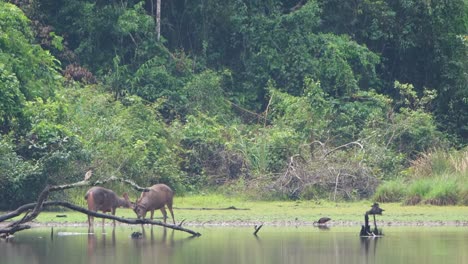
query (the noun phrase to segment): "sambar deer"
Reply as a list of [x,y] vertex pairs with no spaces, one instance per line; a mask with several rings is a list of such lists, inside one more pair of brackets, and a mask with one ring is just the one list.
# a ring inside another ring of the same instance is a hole
[[174,193],[172,189],[168,186],[164,184],[158,184],[151,186],[147,192],[142,192],[141,196],[136,202],[133,207],[133,209],[136,214],[138,218],[145,218],[148,211],[151,213],[150,218],[153,221],[154,211],[159,209],[162,212],[165,224],[166,223],[167,215],[165,208],[166,204],[170,212],[173,220],[173,224],[175,225],[175,220],[172,207],[173,203],[173,199]]
[[[88,210],[98,212],[96,211],[101,211],[104,213],[111,212],[112,215],[115,215],[116,209],[118,207],[132,208],[132,206],[127,193],[123,193],[123,198],[118,197],[116,193],[109,189],[104,188],[96,186],[89,189],[84,197],[87,201],[88,206]],[[88,215],[88,223],[90,227],[94,225],[94,217]],[[103,227],[105,220],[103,217]],[[115,219],[113,223],[115,226]]]

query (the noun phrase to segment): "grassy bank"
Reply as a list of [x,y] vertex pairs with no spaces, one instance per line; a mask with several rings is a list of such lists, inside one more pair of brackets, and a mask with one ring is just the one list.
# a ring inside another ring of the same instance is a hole
[[[347,203],[340,203],[309,201],[248,201],[237,198],[231,198],[218,195],[176,197],[174,204],[174,211],[177,222],[186,219],[186,225],[247,225],[259,223],[266,223],[280,225],[309,225],[321,217],[325,216],[333,218],[331,225],[360,225],[363,220],[364,212],[370,209],[371,201],[366,201]],[[381,203],[381,207],[385,210],[383,215],[376,219],[386,225],[468,225],[468,206],[435,206],[429,205],[407,206],[397,203]],[[87,217],[81,213],[68,211],[60,212],[44,212],[40,214],[36,221],[42,224],[54,223],[69,224],[79,223],[85,224]],[[135,214],[129,209],[117,209],[117,216],[134,218]],[[238,210],[193,210],[203,208],[215,208],[219,209],[233,207]],[[68,217],[56,217],[63,213]],[[161,217],[159,210],[154,216]]]
[[437,150],[423,154],[417,159],[412,162],[412,166],[404,172],[405,177],[383,182],[377,189],[373,199],[380,202],[402,202],[409,205],[423,204],[438,205],[457,205],[468,206],[468,150],[464,150],[447,152],[442,150]]

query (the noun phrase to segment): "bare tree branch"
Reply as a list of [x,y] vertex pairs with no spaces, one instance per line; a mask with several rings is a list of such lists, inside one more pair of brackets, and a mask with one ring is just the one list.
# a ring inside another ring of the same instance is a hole
[[10,234],[12,234],[19,231],[28,229],[32,228],[28,225],[19,225],[12,227],[8,227],[4,229],[0,229],[0,238],[4,238],[8,236]]
[[113,176],[103,180],[99,180],[94,182],[90,181],[82,181],[70,184],[58,185],[54,186],[50,186],[50,191],[56,191],[74,188],[78,187],[93,186],[102,185],[109,182],[116,181],[126,183],[133,187],[135,190],[140,191],[146,192],[150,190],[149,189],[138,185],[132,181],[127,179],[120,178]]
[[305,0],[300,0],[296,5],[291,8],[290,7],[290,12],[294,12],[301,8],[306,2]]
[[343,148],[348,147],[350,145],[357,145],[362,149],[364,149],[363,145],[356,141],[352,141],[354,142],[350,142],[346,144],[339,146],[331,150],[324,155],[324,157],[328,156],[328,155],[337,150]]

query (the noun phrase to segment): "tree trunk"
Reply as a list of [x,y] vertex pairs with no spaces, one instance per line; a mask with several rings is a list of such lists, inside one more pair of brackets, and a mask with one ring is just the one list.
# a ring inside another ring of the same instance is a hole
[[157,37],[157,41],[160,41],[160,33],[161,15],[161,0],[157,0],[156,9],[156,27]]

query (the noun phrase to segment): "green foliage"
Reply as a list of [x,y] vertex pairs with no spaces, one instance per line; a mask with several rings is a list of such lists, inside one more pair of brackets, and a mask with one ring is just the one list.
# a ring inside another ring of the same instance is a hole
[[468,183],[467,185],[465,181],[465,184],[461,185],[459,195],[460,199],[459,203],[462,205],[467,206],[468,204]]
[[431,190],[433,182],[432,180],[428,179],[421,179],[419,180],[414,181],[409,185],[408,189],[407,196],[404,203],[408,205],[414,205],[420,203],[425,199],[427,195]]
[[98,91],[90,87],[74,91],[68,90],[65,96],[68,100],[71,119],[67,126],[71,128],[84,144],[84,148],[89,152],[92,158],[92,166],[98,166],[95,177],[107,177],[111,175],[126,177],[146,186],[159,182],[167,183],[179,191],[184,191],[181,183],[183,176],[179,169],[179,160],[177,156],[177,149],[174,145],[176,142],[168,132],[158,113],[159,104],[145,105],[139,96],[127,97],[125,101],[125,106],[119,101],[114,101],[106,94]]
[[1,1],[0,6],[0,100],[0,129],[4,134],[14,128],[20,130],[25,128],[25,121],[22,117],[22,107],[25,101],[37,98],[41,98],[45,99],[53,95],[59,76],[57,71],[59,67],[58,61],[47,51],[43,50],[40,46],[32,43],[33,39],[33,34],[30,28],[29,21],[19,8],[11,4]]
[[313,140],[314,138],[320,139],[325,136],[325,131],[330,123],[329,119],[333,114],[332,104],[327,94],[323,91],[319,82],[314,82],[311,78],[306,78],[304,92],[304,96],[293,96],[275,89],[270,82],[269,88],[270,98],[270,105],[267,113],[275,126],[292,128],[300,135],[303,141]]
[[439,149],[421,155],[417,160],[412,162],[412,166],[406,171],[407,177],[410,182],[407,195],[405,198],[405,203],[412,204],[424,203],[438,205],[451,205],[459,203],[466,204],[466,185],[468,174],[468,167],[467,150],[456,151],[456,150],[447,151]]
[[[276,126],[264,131],[264,134],[261,138],[258,143],[264,146],[265,154],[261,151],[257,151],[259,160],[265,160],[265,165],[264,172],[275,173],[279,173],[285,169],[291,157],[292,156],[297,153],[297,150],[301,141],[299,135],[295,131],[288,127]],[[266,158],[261,158],[262,153],[265,157]]]
[[237,179],[245,173],[245,163],[242,156],[226,147],[231,130],[217,120],[201,112],[196,115],[188,115],[186,122],[183,126],[177,122],[173,123],[172,130],[174,134],[180,141],[180,145],[182,149],[183,160],[180,168],[188,174],[187,178],[188,188],[194,188],[199,189],[200,187],[218,185],[225,182],[230,179]]
[[371,50],[380,54],[383,62],[380,66],[380,78],[383,83],[383,88],[389,94],[393,94],[392,90],[395,80],[403,80],[414,85],[417,92],[421,95],[423,90],[428,88],[437,90],[438,96],[434,103],[436,120],[442,124],[444,128],[461,137],[462,142],[466,142],[466,116],[467,104],[463,101],[467,94],[467,47],[458,36],[465,36],[468,28],[467,5],[466,0],[440,1],[431,1],[409,0],[401,1],[379,0],[365,0],[353,5],[350,1],[329,0],[318,0],[323,11],[321,29],[336,34],[346,34],[352,36],[359,43],[365,44]]
[[25,100],[24,96],[20,90],[20,85],[19,81],[14,74],[10,71],[6,69],[4,64],[0,63],[0,117],[1,131],[4,133],[11,129],[12,123],[15,117],[21,117],[22,113],[21,107]]
[[399,180],[394,180],[392,181],[388,181],[381,184],[377,189],[374,195],[373,196],[373,200],[384,203],[395,202],[400,202],[405,197],[406,193],[406,186],[404,183]]
[[[309,76],[316,80],[320,81],[322,89],[328,94],[338,97],[343,96],[348,96],[361,89],[366,89],[376,82],[375,66],[379,61],[378,57],[366,48],[358,44],[346,36],[340,36],[316,33],[313,26],[303,28],[305,24],[310,25],[315,18],[318,25],[318,6],[312,1],[298,11],[287,15],[279,15],[268,19],[262,16],[254,17],[249,24],[249,28],[242,32],[247,40],[247,49],[248,55],[245,60],[243,72],[239,78],[244,84],[246,90],[257,89],[265,84],[270,80],[274,80],[276,85],[281,90],[296,95],[301,94],[305,78]],[[308,15],[303,17],[302,13],[307,11]]]
[[[97,179],[113,175],[132,179],[144,186],[165,181],[180,193],[221,186],[228,194],[240,190],[260,197],[288,199],[360,199],[374,194],[378,182],[384,182],[374,195],[380,201],[405,199],[410,203],[463,203],[466,190],[466,154],[444,151],[450,143],[463,148],[466,126],[466,52],[467,6],[463,1],[376,0],[350,1],[325,0],[293,1],[196,0],[192,1],[163,1],[161,17],[162,39],[156,41],[154,5],[142,1],[37,0],[30,3],[18,2],[35,23],[30,22],[18,7],[0,1],[0,129],[5,156],[4,171],[17,167],[1,180],[17,192],[28,191],[20,201],[30,200],[43,184],[77,181],[91,167]],[[33,40],[36,34],[44,47],[49,47],[68,65],[64,73],[68,80],[65,90],[58,74],[59,62]],[[72,79],[93,85],[81,86]],[[34,187],[23,185],[28,181],[36,183]],[[32,32],[30,24],[37,26],[38,32]]]
[[[376,97],[370,100],[366,97],[362,97],[357,103],[362,107],[357,113],[357,117],[363,117],[355,119],[353,128],[346,131],[358,131],[363,143],[369,146],[368,149],[370,151],[369,160],[384,178],[389,179],[397,175],[402,170],[410,164],[411,160],[415,159],[418,155],[435,147],[444,147],[446,142],[442,135],[438,130],[432,115],[424,110],[425,106],[430,102],[432,95],[429,91],[426,96],[419,97],[414,93],[413,86],[409,85],[403,85],[403,87],[398,83],[395,85],[400,89],[407,89],[402,94],[397,104],[400,107],[396,112],[393,101],[389,98],[384,96]],[[344,118],[350,118],[354,114],[346,114]],[[358,124],[363,124],[361,131]],[[361,123],[365,120],[364,124]]]
[[444,179],[434,184],[432,189],[427,193],[425,203],[435,205],[453,205],[457,204],[459,195],[459,188],[455,180],[450,180]]
[[417,154],[428,150],[434,147],[443,145],[442,136],[437,130],[436,126],[432,117],[430,114],[419,111],[411,111],[403,108],[400,114],[395,115],[393,131],[394,134],[388,136],[393,145],[398,151],[406,154],[410,157],[414,157]]
[[205,71],[199,74],[194,75],[192,79],[188,81],[183,90],[186,95],[188,112],[193,113],[199,111],[214,116],[229,118],[228,114],[230,110],[224,95],[222,88],[222,76],[211,71]]
[[[151,16],[147,15],[143,7],[144,3],[145,2],[141,1],[133,6],[134,7],[124,10],[123,12],[119,17],[117,23],[117,30],[124,34],[130,34],[136,43],[137,39],[141,41],[141,37],[148,35],[150,37],[154,37],[155,24],[154,20]],[[138,35],[143,33],[143,36]]]
[[14,145],[6,138],[0,136],[0,208],[4,210],[13,208],[32,201],[36,199],[46,182],[46,176],[41,170],[40,166],[36,166],[31,162],[26,161],[16,154],[14,150]]

